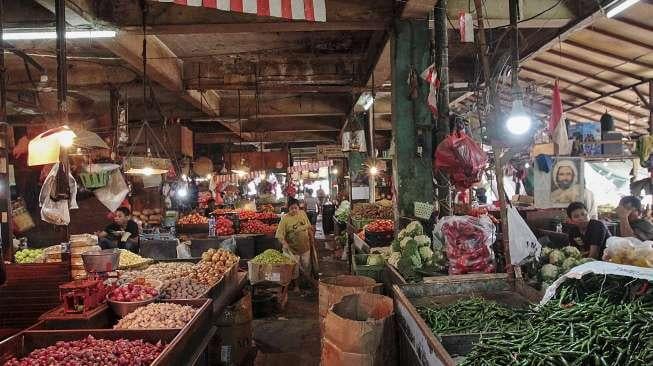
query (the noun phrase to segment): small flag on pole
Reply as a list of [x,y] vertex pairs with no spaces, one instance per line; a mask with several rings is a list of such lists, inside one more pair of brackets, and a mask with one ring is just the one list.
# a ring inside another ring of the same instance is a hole
[[440,82],[437,76],[437,71],[434,63],[421,74],[421,78],[425,80],[429,85],[429,93],[427,99],[427,103],[431,111],[436,118],[438,113],[437,104],[437,90],[440,84]]
[[551,134],[553,142],[558,146],[558,155],[568,155],[571,153],[572,145],[569,140],[564,116],[564,112],[560,93],[558,81],[556,80],[553,91],[552,96],[551,116],[549,122],[549,130]]

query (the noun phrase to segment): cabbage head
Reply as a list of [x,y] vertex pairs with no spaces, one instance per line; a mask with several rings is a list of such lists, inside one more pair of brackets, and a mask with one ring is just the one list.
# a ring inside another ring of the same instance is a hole
[[430,247],[426,246],[422,246],[420,247],[419,248],[419,252],[422,260],[426,261],[432,258],[434,254]]
[[430,246],[431,245],[431,241],[429,237],[426,235],[421,235],[414,237],[414,239],[420,247],[426,246]]
[[382,255],[378,254],[370,254],[367,258],[367,265],[382,265],[384,264],[384,260]]
[[552,264],[546,264],[541,268],[540,272],[543,282],[552,282],[556,279],[558,278],[559,272],[559,268],[556,266]]
[[541,255],[542,257],[546,257],[548,261],[548,258],[550,254],[553,250],[552,248],[548,247],[542,247]]
[[549,255],[549,263],[555,265],[560,265],[565,259],[566,258],[564,254],[561,250],[556,250],[552,251]]
[[575,258],[569,257],[571,258],[567,258],[562,262],[561,269],[561,273],[565,273],[569,271],[569,270],[577,265],[578,261],[576,258]]
[[425,234],[424,233],[422,225],[417,221],[412,221],[412,222],[408,224],[405,228],[400,231],[399,236],[400,239],[407,237],[413,237],[421,235]]
[[578,264],[576,265],[579,265],[595,261],[595,259],[591,258],[582,258],[578,260]]
[[412,245],[418,246],[416,241],[411,237],[406,237],[400,240],[400,246],[403,251],[409,244]]
[[580,259],[583,257],[578,249],[578,248],[571,246],[567,246],[563,248],[562,249],[563,253],[568,257],[574,258],[576,259]]

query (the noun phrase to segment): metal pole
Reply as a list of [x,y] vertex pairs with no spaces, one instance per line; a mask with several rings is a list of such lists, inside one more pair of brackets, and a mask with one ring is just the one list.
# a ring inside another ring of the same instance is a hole
[[[440,85],[438,89],[438,115],[436,121],[436,134],[435,138],[434,149],[446,138],[449,133],[449,75],[448,40],[447,0],[441,0],[434,6],[434,49],[433,60],[435,61],[440,81]],[[436,181],[438,185],[437,192],[437,197],[439,209],[439,216],[447,216],[452,214],[452,209],[451,188],[448,179],[441,174],[437,174]]]
[[0,207],[2,223],[0,230],[1,239],[0,246],[0,285],[6,282],[6,272],[4,260],[12,261],[13,257],[13,242],[11,216],[11,195],[8,170],[8,154],[9,144],[8,137],[9,127],[7,123],[6,98],[7,100],[6,87],[5,50],[3,39],[4,19],[4,0],[0,0],[0,127],[0,144],[2,145],[0,149]]
[[485,34],[484,25],[483,4],[483,0],[474,0],[477,17],[478,27],[478,37],[479,57],[481,60],[486,91],[491,91],[490,84],[491,74],[490,67],[487,55],[487,44]]
[[[370,137],[369,150],[370,161],[376,165],[376,160],[374,138],[375,132],[374,109],[374,104],[373,102],[368,111],[369,131]],[[370,191],[369,196],[369,203],[375,203],[376,176],[369,173],[369,187]]]
[[57,76],[58,88],[57,92],[58,100],[58,107],[59,117],[63,125],[68,122],[67,109],[67,57],[65,33],[66,29],[65,12],[65,0],[55,0],[56,33],[57,33],[56,45],[57,57]]

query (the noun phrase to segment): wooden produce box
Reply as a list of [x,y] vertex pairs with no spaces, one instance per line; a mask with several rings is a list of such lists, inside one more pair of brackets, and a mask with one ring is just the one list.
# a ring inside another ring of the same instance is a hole
[[525,307],[540,300],[531,297],[532,293],[525,293],[522,286],[515,286],[506,274],[472,274],[466,275],[425,278],[425,283],[397,285],[393,285],[393,294],[395,305],[395,312],[398,322],[400,364],[421,365],[444,365],[451,366],[455,365],[454,356],[463,356],[471,351],[473,344],[478,341],[480,334],[434,334],[426,322],[418,313],[417,307],[423,305],[446,304],[474,296],[481,297],[514,307]]
[[378,265],[368,265],[367,260],[370,254],[355,254],[353,260],[353,270],[356,275],[369,277],[374,279],[377,282],[383,282],[383,274],[385,263]]
[[[211,299],[200,299],[198,300],[162,300],[162,302],[169,302],[192,306],[198,309],[194,317],[182,329],[148,329],[126,330],[102,329],[48,329],[48,324],[43,321],[30,328],[15,335],[0,343],[0,364],[5,362],[13,356],[23,357],[35,349],[42,348],[52,345],[59,341],[69,341],[84,338],[91,334],[94,338],[113,339],[123,338],[132,340],[139,339],[155,344],[159,341],[166,344],[166,348],[151,365],[194,365],[202,356],[215,332],[215,328],[211,323]],[[112,312],[107,308],[105,311]]]
[[248,264],[248,277],[251,284],[264,283],[277,283],[283,286],[285,286],[289,284],[293,278],[294,268],[296,264],[259,264],[249,261]]

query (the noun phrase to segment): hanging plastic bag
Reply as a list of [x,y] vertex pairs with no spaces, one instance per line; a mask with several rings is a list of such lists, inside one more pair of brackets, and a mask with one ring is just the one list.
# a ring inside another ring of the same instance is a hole
[[223,241],[219,243],[219,248],[223,249],[235,254],[237,249],[237,245],[236,240],[234,236],[232,236],[228,239],[224,240]]
[[48,196],[42,205],[41,210],[41,219],[46,222],[56,225],[64,226],[70,224],[70,217],[68,201],[64,200],[54,201]]
[[447,257],[449,261],[449,274],[453,275],[482,272],[483,273],[494,273],[496,268],[495,263],[494,254],[491,247],[495,240],[495,226],[487,216],[483,216],[479,218],[468,216],[450,216],[442,219],[436,226],[437,230],[441,232],[445,242]]
[[507,209],[508,229],[509,237],[509,245],[511,264],[516,265],[522,265],[530,259],[539,258],[542,249],[541,245],[522,217],[514,206],[509,206]]
[[461,190],[470,188],[473,184],[480,181],[483,170],[487,164],[488,158],[484,151],[473,139],[463,132],[457,132],[450,135],[442,142],[438,146],[435,153],[434,167],[447,173],[456,187]]
[[129,192],[129,189],[120,170],[116,169],[110,173],[109,179],[107,185],[94,191],[94,193],[98,200],[108,208],[113,213],[121,204]]
[[68,225],[70,221],[70,215],[69,210],[78,208],[76,200],[77,188],[76,180],[68,173],[68,182],[70,193],[70,199],[55,200],[51,197],[54,191],[56,182],[56,177],[60,167],[60,163],[56,163],[52,167],[45,179],[39,195],[39,201],[41,208],[41,217],[43,221],[57,225]]

